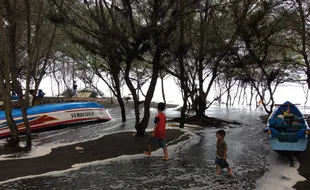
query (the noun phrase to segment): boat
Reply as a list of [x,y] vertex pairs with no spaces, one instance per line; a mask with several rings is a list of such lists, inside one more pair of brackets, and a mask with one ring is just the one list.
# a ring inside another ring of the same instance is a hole
[[310,129],[304,116],[296,106],[296,104],[292,104],[291,102],[287,101],[277,107],[269,117],[265,131],[268,132],[271,149],[280,154],[293,154],[302,152],[306,150],[308,141],[308,135]]
[[[28,108],[27,112],[28,116],[28,123],[29,121],[31,132],[35,131],[58,126],[81,123],[97,121],[107,121],[111,120],[111,116],[103,106],[97,103],[93,102],[69,102],[71,103],[66,103],[44,104],[35,106]],[[10,135],[10,130],[6,119],[4,111],[0,111],[0,138],[6,137]],[[19,132],[21,133],[25,132],[25,127],[21,111],[20,109],[13,109],[12,114],[13,118],[17,125]]]

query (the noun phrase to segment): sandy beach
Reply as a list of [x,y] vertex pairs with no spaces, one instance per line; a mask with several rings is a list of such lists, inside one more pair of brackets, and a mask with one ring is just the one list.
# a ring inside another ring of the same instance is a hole
[[[104,136],[98,139],[57,148],[53,149],[51,153],[47,155],[39,157],[27,159],[21,159],[1,161],[0,170],[0,181],[4,181],[15,178],[24,176],[41,174],[53,171],[59,171],[68,169],[75,164],[86,163],[94,161],[117,157],[123,155],[127,155],[142,154],[144,150],[146,150],[150,133],[146,133],[145,137],[136,137],[132,136],[133,132],[121,132]],[[169,129],[167,132],[167,143],[171,145],[187,139],[188,137],[184,136],[179,139],[184,133],[178,129]],[[84,150],[80,151],[74,149],[81,146]],[[159,148],[154,146],[154,150]]]
[[[40,156],[31,153],[32,158],[21,157],[0,161],[0,181],[4,182],[14,178],[13,182],[1,183],[0,187],[6,189],[35,189],[40,188],[48,189],[52,188],[61,189],[89,189],[88,185],[94,184],[93,189],[113,189],[117,187],[121,189],[141,189],[145,184],[139,182],[142,177],[151,188],[156,188],[159,182],[163,183],[165,187],[173,188],[177,187],[181,188],[218,187],[218,189],[254,189],[262,186],[256,182],[268,171],[269,167],[266,157],[271,157],[274,161],[272,166],[276,166],[279,158],[276,153],[271,152],[266,136],[263,131],[267,119],[266,115],[258,117],[264,113],[256,112],[247,113],[249,117],[244,117],[246,109],[234,109],[223,112],[223,108],[214,107],[207,111],[209,116],[229,121],[237,120],[242,125],[232,125],[227,123],[220,126],[227,131],[227,141],[229,145],[229,161],[237,177],[226,181],[225,175],[221,177],[215,175],[214,160],[217,127],[187,129],[198,137],[192,145],[176,150],[172,147],[172,159],[167,162],[161,160],[162,153],[159,149],[150,159],[141,153],[147,148],[149,133],[144,137],[133,137],[134,125],[134,119],[130,117],[133,112],[128,112],[129,120],[125,123],[120,123],[118,108],[111,108],[111,112],[118,119],[102,124],[80,126],[47,132],[40,134],[34,134],[36,147],[50,147],[45,145],[52,144],[51,153]],[[167,133],[168,146],[191,142],[191,137],[178,129],[169,129]],[[270,184],[266,181],[259,182],[270,186],[290,181],[290,187],[297,182],[290,178],[290,173],[278,173],[270,178],[277,184]],[[126,156],[139,155],[140,159],[129,159],[123,162],[114,161],[108,164],[91,166],[91,162],[102,161]],[[299,174],[309,179],[305,165],[310,162],[306,159],[309,149],[298,158],[300,163]],[[307,189],[308,180],[296,185],[297,189]],[[285,171],[290,168],[289,163],[281,163],[280,167]],[[17,178],[32,175],[36,178],[29,178],[14,180]],[[84,167],[74,170],[75,165],[83,164]],[[153,122],[151,118],[148,130],[152,129]],[[47,174],[54,171],[58,174],[56,176]],[[74,150],[80,146],[85,150]],[[152,110],[153,118],[156,113]],[[297,173],[297,168],[292,168]],[[98,138],[91,134],[97,134]],[[166,115],[170,114],[168,109]],[[267,188],[259,188],[264,190]]]

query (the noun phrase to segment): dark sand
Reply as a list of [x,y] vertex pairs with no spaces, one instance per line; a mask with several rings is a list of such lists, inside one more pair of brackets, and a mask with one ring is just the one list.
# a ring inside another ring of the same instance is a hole
[[[299,161],[300,165],[299,169],[298,170],[300,175],[306,178],[307,180],[303,182],[299,182],[294,186],[292,187],[298,190],[310,190],[310,140],[308,140],[308,145],[306,151],[305,151],[302,153],[295,156],[298,161]],[[265,125],[267,122],[268,116],[266,115],[264,115],[260,117],[260,118]],[[310,127],[310,122],[308,119],[308,124]],[[304,115],[307,117],[310,115]]]
[[[27,159],[0,161],[0,181],[3,181],[24,176],[42,174],[49,172],[70,169],[72,165],[79,163],[84,163],[116,157],[123,155],[127,155],[142,154],[144,150],[146,150],[150,133],[146,133],[146,136],[142,137],[136,137],[132,136],[133,132],[121,132],[102,137],[102,138],[85,142],[53,149],[51,153],[45,156]],[[172,142],[167,146],[174,144],[189,138],[188,136],[185,136],[180,139],[177,139],[185,133],[177,129],[167,129],[167,143]],[[83,147],[84,151],[78,151],[74,149],[78,146]]]

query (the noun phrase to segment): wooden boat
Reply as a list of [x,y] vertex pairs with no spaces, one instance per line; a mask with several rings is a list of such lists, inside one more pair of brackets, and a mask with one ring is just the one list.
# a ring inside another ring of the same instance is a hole
[[[32,131],[46,128],[55,127],[61,125],[75,124],[84,122],[101,121],[108,121],[112,118],[102,105],[92,102],[74,102],[72,103],[67,103],[45,104],[35,106],[28,108],[28,120]],[[10,131],[5,115],[4,111],[0,111],[0,137],[6,137],[10,135]],[[17,125],[20,132],[24,132],[25,128],[20,109],[13,109],[12,115]]]
[[304,116],[300,111],[295,105],[288,101],[283,104],[278,106],[270,116],[267,122],[267,126],[264,132],[268,132],[269,136],[270,145],[273,150],[281,154],[302,152],[306,150],[308,141],[308,135],[310,129]]

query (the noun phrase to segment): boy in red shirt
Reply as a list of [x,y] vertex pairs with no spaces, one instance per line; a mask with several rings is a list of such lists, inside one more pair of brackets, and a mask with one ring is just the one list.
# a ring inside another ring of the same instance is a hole
[[168,160],[168,155],[166,145],[166,117],[164,113],[163,112],[165,109],[165,103],[162,103],[162,102],[158,104],[158,114],[155,118],[155,122],[154,120],[155,126],[150,139],[149,141],[148,150],[143,153],[150,156],[151,154],[151,147],[152,145],[156,145],[158,144],[160,148],[163,148],[164,154],[165,155],[163,159],[166,160]]

